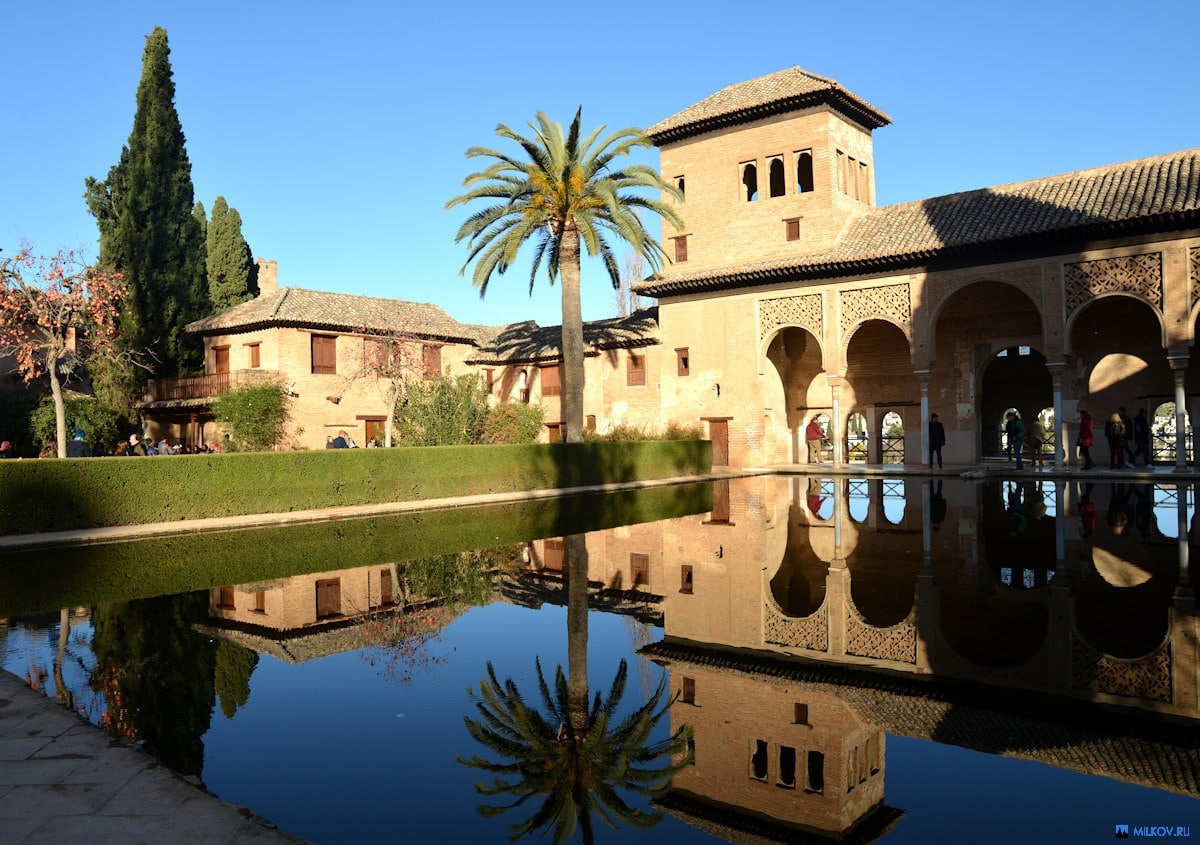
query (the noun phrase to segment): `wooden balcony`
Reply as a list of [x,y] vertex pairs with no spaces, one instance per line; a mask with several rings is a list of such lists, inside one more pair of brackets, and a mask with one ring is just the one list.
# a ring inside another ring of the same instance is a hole
[[184,378],[162,378],[154,380],[150,386],[151,401],[173,401],[211,398],[228,392],[231,386],[231,374],[227,372]]

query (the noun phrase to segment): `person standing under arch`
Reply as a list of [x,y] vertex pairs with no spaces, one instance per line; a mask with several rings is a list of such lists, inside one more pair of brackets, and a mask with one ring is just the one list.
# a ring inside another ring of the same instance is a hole
[[824,461],[823,448],[823,443],[828,439],[821,427],[815,414],[810,420],[806,428],[806,439],[809,463],[819,463]]
[[1094,442],[1094,421],[1088,411],[1080,409],[1080,425],[1077,443],[1079,454],[1085,461],[1083,470],[1090,470],[1095,466],[1090,454],[1090,449]]
[[946,441],[945,429],[939,418],[937,413],[931,413],[928,432],[930,453],[929,458],[929,469],[933,469],[935,455],[937,460],[937,468],[941,469],[943,465],[942,454],[942,449]]

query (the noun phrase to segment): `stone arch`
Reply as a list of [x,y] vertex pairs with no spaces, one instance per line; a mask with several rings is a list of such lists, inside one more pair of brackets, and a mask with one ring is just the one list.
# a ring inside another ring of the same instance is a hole
[[1113,300],[1125,301],[1143,306],[1152,314],[1158,331],[1160,345],[1165,349],[1168,345],[1167,328],[1164,314],[1156,304],[1145,297],[1129,291],[1111,291],[1091,297],[1068,314],[1064,327],[1064,355],[1075,355],[1076,328],[1079,322],[1087,319],[1084,315],[1097,306],[1109,300],[1107,307],[1111,306]]
[[[1007,337],[1023,332],[1020,325],[1013,326],[1014,302],[1018,316],[1030,310],[1037,315],[1038,340],[1028,339],[1037,344],[1045,344],[1041,336],[1046,322],[1040,303],[1043,281],[1041,272],[1035,269],[1021,269],[1012,271],[995,271],[955,283],[943,280],[932,280],[924,286],[922,307],[929,315],[929,320],[919,322],[932,328],[928,339],[930,360],[936,360],[940,353],[938,339],[938,326],[949,310],[950,319],[959,320],[963,314],[979,317],[986,325],[997,326],[997,317],[1009,325],[1008,331],[1002,328],[996,334]],[[1014,301],[1010,296],[1020,296]],[[964,297],[969,302],[963,305]]]
[[1027,434],[1033,420],[1043,408],[1053,404],[1052,380],[1043,354],[1033,347],[1018,345],[996,350],[981,366],[976,381],[980,388],[976,392],[976,416],[978,421],[979,453],[981,457],[997,457],[1004,454],[1003,424],[1007,411],[1015,409],[1025,424]]
[[[921,429],[919,398],[920,384],[911,366],[911,356],[904,355],[902,350],[912,351],[909,339],[901,327],[891,320],[873,319],[860,322],[845,342],[843,358],[845,382],[840,392],[840,401],[847,412],[846,419],[856,412],[863,415],[869,435],[865,460],[872,464],[883,463],[883,417],[891,411],[900,415],[903,428],[919,441]],[[920,462],[919,447],[914,450],[900,450],[911,462]]]
[[1071,316],[1067,340],[1074,365],[1064,386],[1097,421],[1098,428],[1113,410],[1123,405],[1134,410],[1144,404],[1149,406],[1174,397],[1174,382],[1163,341],[1162,315],[1156,308],[1139,297],[1120,292],[1093,297]]
[[777,432],[771,443],[764,443],[764,453],[773,459],[799,463],[807,460],[803,429],[812,413],[827,412],[832,408],[831,390],[825,377],[824,352],[818,336],[808,329],[800,326],[784,325],[777,328],[763,341],[762,357],[764,414],[774,420],[770,430]]

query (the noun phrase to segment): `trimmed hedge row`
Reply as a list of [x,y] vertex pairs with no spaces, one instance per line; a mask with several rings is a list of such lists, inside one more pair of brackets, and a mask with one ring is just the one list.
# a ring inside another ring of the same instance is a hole
[[168,595],[330,570],[404,561],[469,550],[491,548],[543,538],[702,513],[712,508],[712,489],[709,483],[693,483],[635,491],[562,497],[550,500],[418,512],[389,516],[149,539],[134,542],[0,553],[0,618],[28,615],[65,607],[101,605],[160,595]]
[[291,511],[539,489],[569,488],[594,484],[694,475],[711,469],[711,444],[707,441],[636,442],[432,447],[422,448],[330,450],[303,452],[54,460],[0,461],[0,535],[40,533],[81,528],[168,522],[176,520]]

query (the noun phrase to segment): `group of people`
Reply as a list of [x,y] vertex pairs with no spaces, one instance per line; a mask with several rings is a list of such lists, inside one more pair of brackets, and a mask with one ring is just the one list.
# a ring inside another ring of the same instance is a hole
[[[157,443],[150,439],[144,439],[137,434],[131,434],[129,438],[119,441],[115,449],[109,449],[103,436],[98,436],[94,444],[88,445],[84,431],[76,427],[73,439],[68,442],[66,456],[70,458],[119,456],[147,456],[193,454],[207,454],[219,451],[219,443],[205,446],[193,446],[182,443],[171,444],[164,438]],[[57,445],[55,441],[50,440],[45,442],[39,453],[38,458],[57,458]],[[9,440],[0,444],[0,458],[16,457],[15,450]]]
[[[1138,457],[1144,458],[1146,468],[1154,465],[1151,447],[1151,431],[1146,408],[1141,408],[1135,418],[1130,418],[1125,407],[1121,406],[1109,416],[1103,427],[1103,432],[1109,447],[1110,469],[1136,468]],[[1083,469],[1088,470],[1095,466],[1089,450],[1095,444],[1095,421],[1088,411],[1084,410],[1079,412],[1081,419],[1077,445],[1080,456],[1085,462]]]

